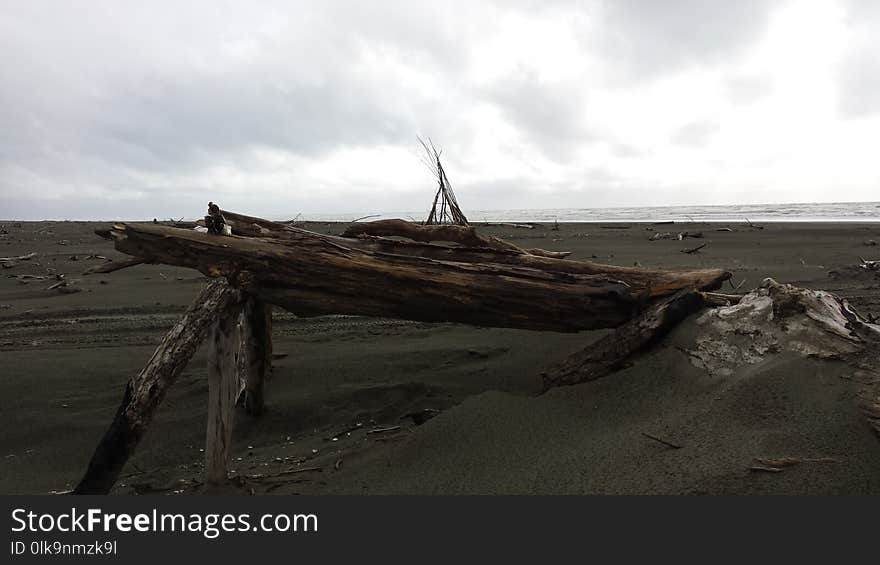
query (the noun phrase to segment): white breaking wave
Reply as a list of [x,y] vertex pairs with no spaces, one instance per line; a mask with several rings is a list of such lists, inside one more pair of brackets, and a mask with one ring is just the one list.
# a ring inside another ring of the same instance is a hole
[[[880,202],[861,202],[857,203],[807,203],[650,207],[486,210],[463,210],[471,223],[488,222],[646,222],[670,221],[727,222],[760,221],[764,222],[783,221],[847,221],[880,222]],[[423,212],[356,212],[340,214],[304,214],[298,219],[316,221],[339,221],[348,222],[367,215],[369,220],[387,218],[410,218],[421,221],[427,216],[427,209]],[[278,217],[279,220],[291,219]]]

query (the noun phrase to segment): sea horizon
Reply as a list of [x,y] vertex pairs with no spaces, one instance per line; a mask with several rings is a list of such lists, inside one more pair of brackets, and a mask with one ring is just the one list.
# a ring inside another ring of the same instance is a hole
[[[620,222],[644,223],[673,221],[680,222],[856,222],[880,222],[880,201],[863,202],[807,203],[744,204],[730,205],[698,205],[554,208],[541,209],[521,208],[486,210],[463,210],[469,221],[475,224],[487,222],[561,223]],[[255,211],[249,214],[275,221],[348,222],[395,218],[422,221],[428,216],[428,208],[417,211],[359,211],[323,213],[261,214]],[[151,221],[152,217],[136,217],[116,218],[49,218],[37,219],[3,218],[0,222],[36,221]],[[185,216],[183,220],[194,220],[199,216]]]
[[[480,210],[464,211],[470,223],[493,222],[555,222],[565,223],[584,222],[661,222],[665,221],[724,222],[743,222],[747,221],[778,222],[818,221],[825,222],[880,222],[880,201],[868,202],[752,204],[735,205],[653,206],[635,207],[522,209]],[[285,220],[351,222],[357,219],[368,220],[395,218],[422,220],[429,214],[427,209],[418,212],[410,211],[380,212],[318,213],[283,216],[272,215],[271,220]]]

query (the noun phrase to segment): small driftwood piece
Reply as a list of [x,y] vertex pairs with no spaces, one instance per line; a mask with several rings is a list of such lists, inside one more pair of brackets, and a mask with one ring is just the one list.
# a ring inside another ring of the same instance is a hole
[[[276,473],[272,474],[257,474],[245,475],[244,478],[251,480],[269,480],[303,473],[316,472],[323,472],[323,467],[316,467],[310,467],[294,468]],[[337,471],[339,469],[335,467]]]
[[681,449],[683,446],[668,441],[652,434],[645,432],[641,434],[647,438],[662,444],[673,449]]
[[686,232],[681,232],[677,235],[678,240],[683,240],[689,238],[697,239],[701,239],[704,237],[703,232],[692,232],[684,231]]
[[31,253],[19,256],[11,257],[6,257],[0,258],[0,262],[21,261],[26,261],[32,259],[38,255],[35,251]]
[[62,279],[46,288],[46,290],[54,290],[58,288],[63,286],[67,286],[68,282],[66,280]]
[[542,374],[544,392],[554,387],[578,384],[603,377],[621,368],[632,355],[640,351],[664,336],[686,318],[704,307],[705,301],[701,293],[690,290],[683,290],[676,294],[658,301],[641,314],[617,328],[615,331],[571,355],[555,367]]
[[762,472],[777,473],[782,471],[786,468],[805,463],[835,463],[840,461],[835,458],[826,457],[812,458],[805,458],[785,456],[783,457],[756,457],[753,464],[749,468],[750,471],[757,472]]
[[138,265],[151,263],[148,259],[136,258],[127,259],[116,261],[108,261],[102,264],[91,267],[86,270],[82,273],[83,275],[112,273],[113,272]]
[[36,252],[31,253],[14,257],[6,257],[0,258],[0,265],[4,268],[11,268],[15,266],[20,262],[24,261],[28,261],[38,256]]
[[708,306],[728,306],[736,304],[742,299],[743,295],[712,292],[703,292],[703,298]]
[[[508,227],[522,229],[535,229],[536,226],[533,224],[513,223],[501,222],[483,222],[478,225],[487,226]],[[553,231],[558,231],[558,224],[555,224],[557,228]]]
[[221,278],[208,284],[201,292],[177,324],[167,333],[144,368],[129,380],[120,406],[111,424],[94,452],[86,472],[75,489],[73,494],[105,494],[109,492],[128,459],[146,431],[161,401],[199,346],[218,314],[235,305],[240,299],[239,292],[231,287]]
[[697,253],[698,252],[702,249],[707,246],[707,243],[704,243],[700,245],[692,248],[686,249],[681,250],[682,253],[691,254]]
[[24,274],[20,275],[15,275],[13,278],[23,284],[27,284],[31,281],[41,280],[45,280],[50,278],[49,276],[39,275],[27,275]]
[[378,428],[374,428],[367,431],[367,434],[375,434],[391,432],[400,430],[402,426],[396,425],[398,426],[390,426]]
[[670,232],[656,232],[649,237],[649,241],[654,241],[666,239],[674,239],[677,237]]

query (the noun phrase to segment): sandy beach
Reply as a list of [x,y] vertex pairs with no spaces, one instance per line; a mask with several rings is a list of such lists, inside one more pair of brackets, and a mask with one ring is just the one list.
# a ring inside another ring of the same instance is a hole
[[[234,439],[235,492],[276,494],[377,493],[875,494],[880,493],[880,441],[860,417],[853,400],[858,388],[845,364],[790,359],[783,372],[760,364],[747,379],[727,384],[703,377],[675,347],[687,330],[676,331],[624,369],[592,383],[555,389],[541,396],[539,372],[606,333],[561,334],[350,317],[301,318],[275,310],[273,374],[267,384],[267,413],[258,421],[239,414]],[[36,255],[0,272],[0,395],[0,493],[46,493],[74,487],[117,408],[126,380],[146,363],[159,339],[189,304],[206,279],[196,271],[162,265],[139,266],[111,274],[82,276],[82,271],[106,259],[124,257],[92,232],[106,222],[1,222],[0,257]],[[496,225],[478,229],[526,247],[573,251],[572,259],[617,265],[668,268],[721,267],[734,273],[728,292],[751,290],[767,277],[809,288],[829,290],[849,300],[862,314],[880,314],[880,275],[858,270],[859,258],[880,259],[880,247],[865,244],[880,239],[880,223],[765,223],[760,230],[745,224],[560,224],[557,232],[547,223],[528,230]],[[166,398],[149,433],[128,464],[114,493],[205,492],[202,476],[206,410],[205,356],[199,352]],[[754,457],[786,455],[827,460],[773,474],[748,470]],[[703,232],[700,239],[650,241],[653,233]],[[302,227],[325,233],[341,233],[345,224],[311,223]],[[49,290],[62,273],[69,286]],[[661,437],[680,448],[671,448],[647,436]],[[680,251],[706,243],[698,254]]]

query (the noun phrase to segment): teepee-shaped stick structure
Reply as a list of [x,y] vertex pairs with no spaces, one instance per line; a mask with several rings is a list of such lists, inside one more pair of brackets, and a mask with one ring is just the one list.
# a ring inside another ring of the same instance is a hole
[[420,138],[417,138],[425,151],[423,161],[438,180],[439,186],[434,198],[432,207],[427,219],[425,220],[424,225],[431,225],[450,224],[468,226],[468,221],[458,205],[453,191],[440,160],[440,152],[434,146],[430,138],[426,142]]

